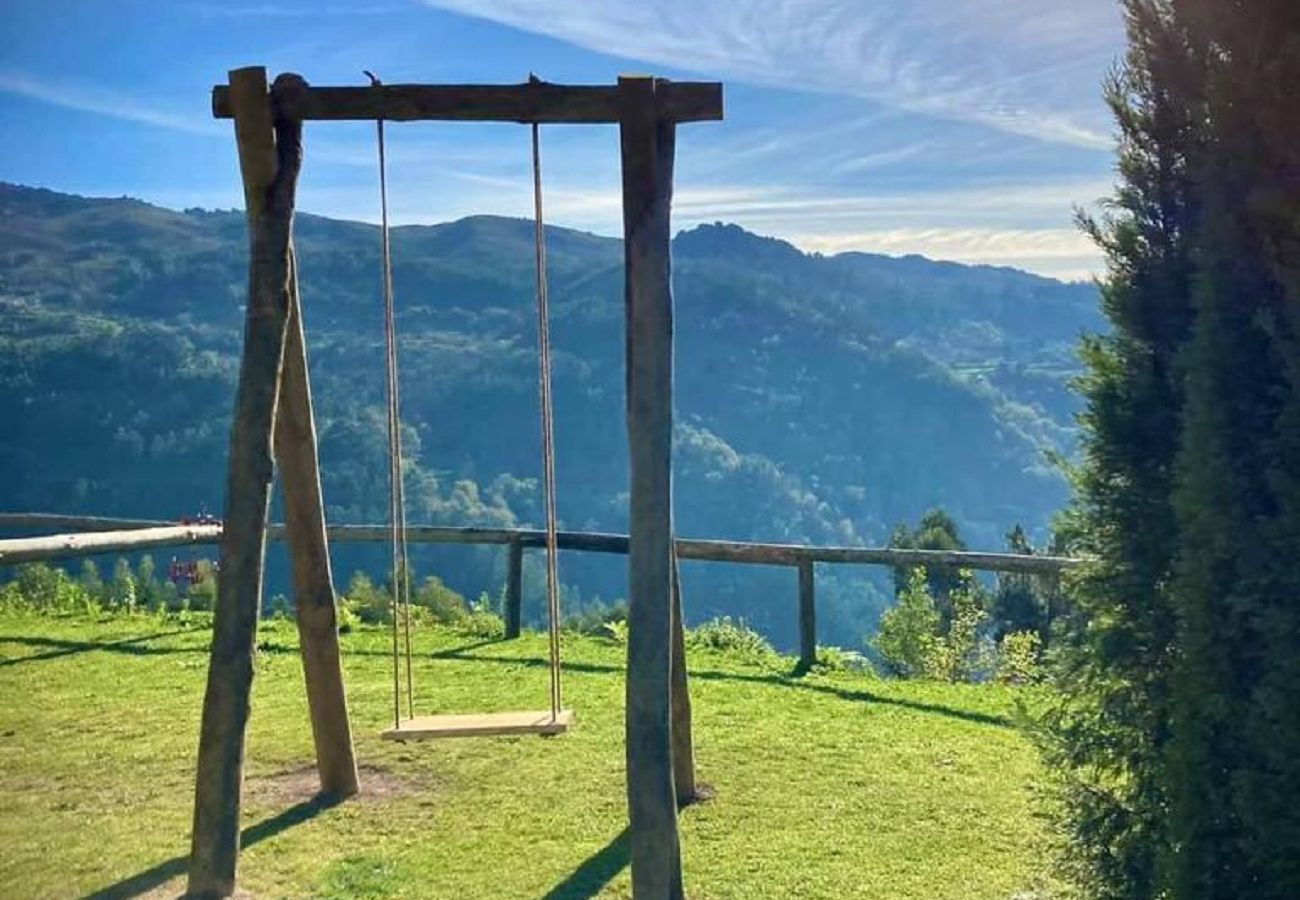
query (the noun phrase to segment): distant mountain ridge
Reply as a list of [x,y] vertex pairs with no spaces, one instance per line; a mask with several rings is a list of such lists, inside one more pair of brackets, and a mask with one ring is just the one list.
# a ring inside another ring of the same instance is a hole
[[[673,240],[677,341],[677,511],[679,531],[686,535],[841,543],[883,543],[893,525],[939,503],[951,509],[973,545],[994,546],[1016,521],[1039,533],[1066,498],[1065,480],[1044,459],[1044,450],[1071,451],[1076,398],[1066,389],[1079,333],[1101,328],[1095,290],[1010,270],[853,253],[821,256],[718,223],[684,231]],[[133,200],[93,199],[0,184],[0,417],[0,507],[168,517],[221,505],[225,452],[242,329],[246,239],[241,211],[170,211]],[[393,229],[412,521],[464,524],[538,523],[538,449],[531,221],[476,216],[444,224]],[[335,521],[381,520],[385,494],[378,234],[375,226],[302,214],[296,232],[318,410],[326,500]],[[622,251],[617,239],[548,226],[547,245],[553,311],[560,515],[571,528],[625,529],[626,441],[623,417]],[[700,605],[693,614],[742,613],[783,640],[793,623],[782,603],[756,603],[777,577],[715,569],[700,573]],[[869,629],[881,601],[854,573],[824,579],[829,636]],[[575,558],[565,576],[574,601],[620,595],[621,569]],[[493,587],[500,563],[486,550],[470,559],[431,551],[429,562],[453,567],[448,580],[467,591]]]

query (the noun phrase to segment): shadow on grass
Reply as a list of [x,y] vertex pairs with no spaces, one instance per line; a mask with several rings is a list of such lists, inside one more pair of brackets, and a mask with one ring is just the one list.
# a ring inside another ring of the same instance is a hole
[[[149,869],[84,896],[83,900],[126,900],[140,896],[187,872],[188,856],[176,856]],[[341,801],[326,795],[319,795],[311,799],[300,802],[276,815],[243,829],[240,841],[241,848],[247,848],[313,818]]]
[[[693,671],[688,672],[691,678],[706,680],[735,681],[770,685],[831,695],[847,701],[897,707],[923,713],[943,716],[983,725],[1008,728],[1016,727],[1008,717],[935,704],[886,696],[862,689],[852,689],[806,681],[796,674],[746,674],[711,670]],[[549,665],[547,660],[536,657],[493,657],[464,652],[456,652],[452,649],[438,654],[439,658],[449,660],[543,667]],[[622,667],[586,663],[564,662],[563,670],[595,674],[622,674]]]
[[596,895],[630,863],[629,830],[625,828],[604,847],[589,857],[570,875],[544,895],[540,900],[588,900]]
[[182,628],[164,632],[159,632],[111,641],[80,641],[34,636],[17,636],[0,638],[0,644],[17,644],[35,648],[53,648],[46,651],[22,657],[0,660],[0,667],[4,667],[33,662],[93,651],[103,651],[140,656],[182,653],[207,653],[206,648],[154,647],[142,646],[146,642],[199,630],[195,628]]

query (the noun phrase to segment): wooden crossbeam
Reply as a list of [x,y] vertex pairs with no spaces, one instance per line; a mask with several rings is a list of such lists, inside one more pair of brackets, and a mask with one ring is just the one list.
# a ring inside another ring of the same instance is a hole
[[[297,120],[482,121],[593,124],[621,122],[625,105],[624,94],[618,86],[592,85],[564,85],[536,82],[511,85],[433,85],[403,84],[357,87],[310,87],[280,101],[277,112],[284,117]],[[655,102],[657,118],[678,122],[719,120],[723,118],[722,84],[714,82],[670,82],[656,78]],[[215,118],[233,117],[228,85],[216,85],[212,92],[212,107]]]

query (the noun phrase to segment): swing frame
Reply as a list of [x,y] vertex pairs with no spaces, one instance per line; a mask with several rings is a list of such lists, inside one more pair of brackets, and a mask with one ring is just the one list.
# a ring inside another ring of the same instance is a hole
[[[397,337],[390,248],[384,119],[376,122],[380,193],[383,284],[384,290],[390,480],[390,521],[394,593],[391,601],[394,725],[381,733],[382,738],[401,742],[460,737],[536,735],[553,736],[567,732],[574,722],[574,711],[562,707],[560,616],[558,589],[558,557],[551,351],[542,190],[539,122],[531,123],[531,145],[540,399],[545,513],[546,587],[548,615],[550,702],[549,711],[482,712],[417,716],[414,711],[409,582],[403,573],[409,570],[406,515],[403,489]],[[407,716],[403,719],[399,654],[399,612],[404,625]],[[382,85],[375,75],[366,71],[373,87]]]
[[302,123],[309,120],[473,121],[618,124],[621,140],[625,269],[627,414],[631,471],[630,488],[628,658],[626,689],[627,779],[633,895],[641,899],[682,896],[676,808],[691,747],[681,748],[680,710],[688,709],[682,655],[673,541],[671,482],[672,388],[671,198],[676,124],[722,119],[722,86],[717,83],[677,83],[650,77],[621,77],[613,86],[564,86],[535,81],[518,85],[394,85],[312,88],[298,75],[281,74],[268,89],[265,67],[232,69],[227,84],[212,89],[213,115],[234,120],[250,235],[250,275],[243,350],[231,431],[219,584],[198,752],[188,897],[224,897],[234,893],[239,852],[244,754],[262,591],[268,507],[275,468],[280,470],[306,690],[323,794],[342,799],[359,788],[339,653],[336,600],[330,566],[292,226],[302,153]]

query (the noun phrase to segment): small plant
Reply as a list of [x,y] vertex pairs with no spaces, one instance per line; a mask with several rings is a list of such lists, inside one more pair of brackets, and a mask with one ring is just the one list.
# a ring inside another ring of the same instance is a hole
[[915,567],[912,571],[904,588],[899,594],[897,604],[883,614],[878,632],[872,641],[872,645],[880,654],[893,673],[905,677],[927,676],[933,663],[938,642],[937,633],[940,623],[940,616],[928,583],[926,571],[923,567]]
[[962,571],[959,575],[959,586],[951,592],[952,619],[946,634],[936,636],[924,666],[924,674],[928,677],[952,682],[977,680],[984,666],[979,631],[987,616],[978,595],[978,590],[970,572]]
[[688,645],[695,648],[729,652],[755,662],[775,662],[780,656],[769,642],[757,631],[747,625],[744,620],[724,616],[704,623],[688,631],[686,641]]
[[869,659],[863,654],[842,648],[831,646],[825,647],[818,645],[816,652],[816,661],[812,671],[822,673],[847,672],[854,672],[874,674],[874,670]]
[[495,612],[492,598],[484,591],[475,602],[471,604],[468,612],[457,625],[458,629],[473,637],[489,639],[503,637],[505,629],[502,617]]
[[600,636],[617,644],[626,644],[628,639],[628,627],[625,619],[617,619],[602,623],[599,635]]
[[997,680],[1008,684],[1026,684],[1035,682],[1041,677],[1040,658],[1042,640],[1038,632],[1030,630],[1012,631],[1003,636],[998,648],[996,673]]

